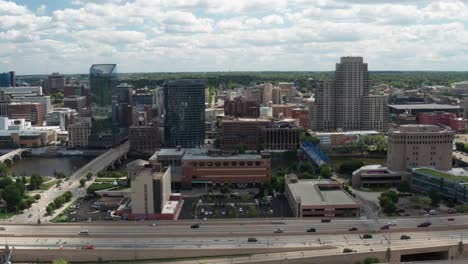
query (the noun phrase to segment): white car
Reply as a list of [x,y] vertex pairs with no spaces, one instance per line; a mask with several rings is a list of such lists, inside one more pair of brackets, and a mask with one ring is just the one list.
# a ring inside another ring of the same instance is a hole
[[388,225],[392,226],[396,226],[397,225],[397,221],[390,221],[389,220]]
[[239,208],[239,212],[243,212],[243,208]]

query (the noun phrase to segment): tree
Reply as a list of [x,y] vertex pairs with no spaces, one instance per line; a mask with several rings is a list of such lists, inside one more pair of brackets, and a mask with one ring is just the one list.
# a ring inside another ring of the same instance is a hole
[[251,204],[248,208],[247,213],[248,217],[249,217],[253,218],[257,216],[257,210],[256,206],[252,205]]
[[283,153],[283,159],[286,161],[296,161],[297,159],[297,150],[289,150]]
[[386,214],[394,214],[396,210],[396,206],[395,204],[390,197],[386,196],[382,196],[380,197],[379,198],[379,203],[383,210]]
[[371,257],[366,257],[363,262],[363,264],[371,264],[378,263],[381,261],[377,258]]
[[86,182],[86,179],[82,178],[82,180],[81,178],[79,182],[81,187],[84,187]]
[[320,168],[320,176],[322,176],[324,178],[330,178],[332,174],[332,170],[330,166],[326,165],[321,165]]
[[386,191],[388,192],[383,192],[381,195],[381,197],[385,196],[389,197],[392,201],[392,202],[397,203],[399,199],[398,194],[394,191]]
[[239,144],[237,149],[239,154],[245,154],[246,150],[246,148],[245,144],[241,144],[243,143]]
[[411,192],[411,187],[409,182],[407,181],[402,181],[399,186],[398,189],[399,192]]
[[13,183],[11,183],[11,184],[5,187],[2,193],[2,196],[5,201],[6,202],[8,211],[13,212],[17,211],[20,206],[21,201],[23,196],[20,189],[19,189],[17,184]]
[[350,174],[365,165],[364,164],[362,161],[358,160],[349,160],[344,162],[340,165],[339,172],[341,173]]
[[34,190],[39,189],[41,184],[44,182],[43,177],[37,174],[34,174],[30,177],[29,190]]
[[438,190],[434,189],[430,190],[432,191],[429,191],[428,195],[431,200],[431,205],[436,207],[440,205],[439,204],[441,200],[440,192]]
[[86,175],[86,178],[88,182],[92,177],[94,175],[90,172],[89,171]]
[[314,168],[310,161],[308,161],[301,164],[299,168],[300,172],[305,172],[314,173]]
[[306,179],[315,179],[318,177],[309,172],[304,172],[303,171],[302,176],[301,178]]
[[4,177],[8,175],[9,171],[9,170],[8,166],[4,163],[0,163],[0,177]]

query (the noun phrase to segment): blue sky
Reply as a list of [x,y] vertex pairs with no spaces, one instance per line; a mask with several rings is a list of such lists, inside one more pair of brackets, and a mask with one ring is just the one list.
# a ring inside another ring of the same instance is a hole
[[455,0],[283,0],[68,0],[22,0],[12,1],[0,0],[0,72],[14,70],[21,74],[41,74],[53,72],[74,73],[87,73],[92,63],[117,63],[120,72],[197,71],[301,70],[333,70],[340,56],[363,56],[370,70],[468,70],[468,2]]

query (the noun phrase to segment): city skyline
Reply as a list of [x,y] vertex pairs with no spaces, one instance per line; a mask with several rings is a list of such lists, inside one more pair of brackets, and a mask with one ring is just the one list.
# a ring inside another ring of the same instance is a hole
[[14,2],[0,1],[0,58],[2,62],[0,72],[14,70],[19,74],[44,74],[57,71],[65,73],[86,73],[91,63],[115,63],[121,65],[119,72],[183,72],[216,71],[332,71],[337,58],[344,56],[364,56],[374,70],[452,70],[461,71],[465,70],[468,19],[463,14],[468,13],[468,5],[462,1],[377,1],[310,1],[304,0],[284,1],[206,1],[202,0],[180,1],[115,0],[99,1],[80,0],[53,2],[49,0],[35,1],[19,0]]

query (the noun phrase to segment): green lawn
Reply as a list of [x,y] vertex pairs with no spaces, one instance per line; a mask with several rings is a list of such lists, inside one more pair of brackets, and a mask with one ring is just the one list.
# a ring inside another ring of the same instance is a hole
[[0,220],[7,219],[15,215],[14,213],[8,213],[0,212]]
[[59,181],[56,180],[51,180],[53,181],[49,181],[40,185],[40,189],[43,190],[47,190],[51,188],[53,186]]
[[465,177],[457,176],[447,173],[430,169],[426,168],[418,168],[420,169],[415,169],[415,171],[438,177],[439,177],[451,180],[458,181],[466,182],[468,179]]

